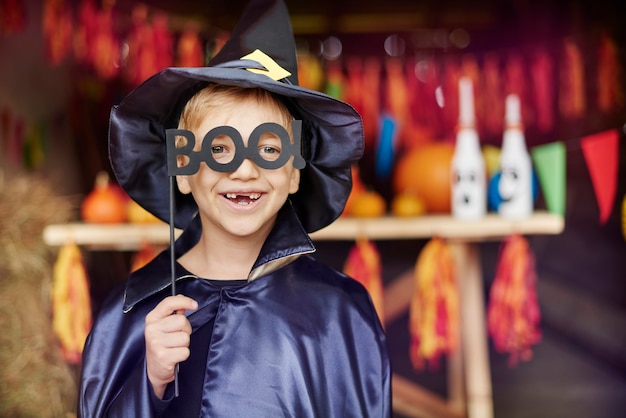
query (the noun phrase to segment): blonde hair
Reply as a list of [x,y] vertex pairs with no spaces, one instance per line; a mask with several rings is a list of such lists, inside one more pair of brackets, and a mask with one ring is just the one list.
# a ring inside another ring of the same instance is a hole
[[242,87],[217,84],[210,84],[196,93],[186,104],[181,114],[178,125],[178,129],[193,130],[199,126],[204,117],[214,109],[231,109],[236,107],[238,102],[249,98],[254,99],[260,106],[272,107],[279,111],[282,126],[291,134],[291,121],[294,119],[285,104],[273,94],[261,88],[246,88]]

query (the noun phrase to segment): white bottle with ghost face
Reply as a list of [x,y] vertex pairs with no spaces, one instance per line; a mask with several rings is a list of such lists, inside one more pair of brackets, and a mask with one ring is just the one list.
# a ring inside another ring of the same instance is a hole
[[512,94],[506,97],[505,129],[500,157],[500,178],[498,184],[498,193],[501,199],[498,208],[498,213],[503,217],[510,219],[521,219],[529,217],[533,211],[532,174],[532,162],[526,144],[520,114],[520,101],[517,95]]
[[460,114],[455,149],[451,164],[452,186],[451,207],[453,217],[460,219],[480,219],[486,215],[486,193],[485,162],[481,151],[479,138],[475,128],[475,124],[473,90],[471,80],[464,77],[459,80],[459,93],[460,99],[459,104]]

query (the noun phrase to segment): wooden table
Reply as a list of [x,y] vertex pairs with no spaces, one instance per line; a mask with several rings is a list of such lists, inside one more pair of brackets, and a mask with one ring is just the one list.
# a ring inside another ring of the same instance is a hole
[[[478,221],[462,221],[443,215],[433,215],[411,218],[382,217],[373,219],[355,218],[340,218],[329,226],[310,235],[315,240],[352,240],[359,236],[365,236],[372,240],[425,239],[436,236],[446,239],[453,251],[457,271],[461,274],[458,278],[461,317],[460,326],[460,349],[449,358],[448,397],[443,399],[406,379],[394,374],[392,384],[394,410],[409,416],[424,417],[452,417],[493,418],[492,389],[486,328],[485,303],[483,297],[483,281],[478,242],[489,240],[499,240],[511,234],[534,235],[559,234],[564,228],[563,217],[545,212],[535,212],[530,218],[517,221],[506,220],[495,214],[490,214]],[[169,241],[169,227],[165,224],[133,225],[129,224],[101,225],[74,223],[61,225],[50,225],[44,231],[44,240],[48,245],[57,246],[72,241],[87,248],[126,251],[135,251],[146,241],[159,245],[167,245]],[[385,320],[391,321],[407,310],[410,303],[413,281],[412,274],[406,274],[398,278],[385,289]]]

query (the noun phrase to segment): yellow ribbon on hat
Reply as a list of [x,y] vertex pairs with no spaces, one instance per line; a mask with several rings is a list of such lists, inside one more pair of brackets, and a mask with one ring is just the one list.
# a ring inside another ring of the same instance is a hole
[[257,48],[256,50],[240,59],[245,60],[252,60],[257,62],[262,65],[265,69],[249,68],[247,70],[254,73],[266,75],[276,81],[278,81],[291,75],[291,73],[284,69],[269,56]]

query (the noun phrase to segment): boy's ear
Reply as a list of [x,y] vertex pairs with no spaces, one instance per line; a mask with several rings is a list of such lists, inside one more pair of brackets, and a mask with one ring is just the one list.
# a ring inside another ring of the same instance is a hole
[[177,175],[176,178],[177,185],[180,192],[184,194],[188,194],[191,192],[191,188],[189,184],[188,176],[182,175]]
[[290,182],[289,194],[293,194],[297,192],[299,190],[300,176],[300,170],[295,168],[292,170]]

